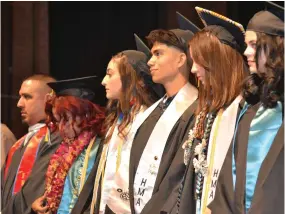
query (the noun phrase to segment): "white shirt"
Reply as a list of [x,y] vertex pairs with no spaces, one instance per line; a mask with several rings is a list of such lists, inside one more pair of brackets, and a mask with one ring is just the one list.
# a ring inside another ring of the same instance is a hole
[[38,123],[36,124],[35,124],[29,127],[28,129],[28,133],[24,141],[24,145],[23,143],[24,147],[30,139],[31,139],[33,135],[39,131],[39,129],[40,129],[45,126],[47,125],[44,123]]

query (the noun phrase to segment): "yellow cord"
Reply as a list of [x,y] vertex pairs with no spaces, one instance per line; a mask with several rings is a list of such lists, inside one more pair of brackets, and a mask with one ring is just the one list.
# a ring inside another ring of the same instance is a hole
[[214,160],[213,162],[215,151],[216,145],[216,141],[218,130],[220,123],[221,118],[223,113],[223,110],[221,109],[218,114],[216,126],[214,128],[214,135],[212,143],[212,147],[210,157],[210,162],[208,170],[206,186],[205,195],[205,197],[203,197],[203,201],[202,214],[205,214],[206,209],[206,205],[207,201],[209,188],[211,181],[211,176]]
[[80,182],[79,194],[81,192],[85,182],[86,174],[89,158],[90,153],[95,141],[96,141],[96,135],[91,141],[86,150],[86,154],[84,160],[82,172],[81,181],[80,180],[81,184]]
[[116,165],[116,172],[117,172],[121,163],[121,155],[123,143],[122,139],[119,143],[118,148],[117,156]]
[[[98,168],[95,179],[93,193],[92,199],[91,206],[90,214],[93,214],[94,212],[95,207],[97,199],[97,194],[101,177],[103,178],[104,172],[106,160],[108,148],[109,145],[108,144],[104,144],[102,154],[100,159]],[[103,180],[102,178],[102,187],[103,185]]]

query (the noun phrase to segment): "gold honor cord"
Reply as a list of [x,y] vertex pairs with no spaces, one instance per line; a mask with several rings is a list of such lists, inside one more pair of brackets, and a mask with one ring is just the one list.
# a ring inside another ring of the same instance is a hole
[[49,140],[49,129],[47,129],[47,132],[45,136],[45,140],[43,141],[48,142]]
[[[102,175],[102,178],[104,177],[104,173],[106,160],[108,148],[109,144],[104,144],[102,153],[99,164],[95,179],[93,193],[91,205],[90,214],[93,214],[94,212],[95,207],[97,199],[97,192],[99,188],[99,183]],[[101,188],[103,185],[103,179],[102,179],[102,183]]]
[[90,142],[90,143],[87,148],[86,153],[84,160],[84,162],[82,171],[81,182],[80,180],[81,184],[80,182],[79,195],[80,193],[81,192],[85,182],[87,168],[88,166],[89,157],[90,153],[95,141],[96,141],[96,135]]
[[120,166],[121,160],[121,155],[123,143],[122,139],[119,143],[118,148],[117,156],[116,165],[116,174]]
[[[103,191],[104,181],[105,171],[107,158],[108,156],[108,149],[106,149],[106,153],[104,150],[104,165],[102,162],[102,168],[101,172],[102,170],[101,177],[102,181],[101,182],[101,191]],[[116,166],[116,173],[117,171],[117,170],[119,166],[117,165],[118,163],[118,159],[117,157]],[[122,147],[122,143],[121,141],[118,150],[120,149],[120,151]],[[98,187],[99,185],[99,181],[101,180],[98,180]],[[96,194],[96,201],[97,199],[97,192]],[[119,164],[120,166],[120,161]],[[109,144],[108,145],[109,147]],[[121,159],[121,156],[120,157]],[[100,204],[99,205],[100,207]]]
[[[96,176],[95,181],[94,187],[90,214],[92,214],[94,213],[94,209],[97,199],[97,193],[99,185],[100,179],[100,178],[102,179],[101,184],[101,191],[103,191],[104,181],[105,168],[108,154],[108,151],[109,143],[107,144],[105,144],[103,150],[99,164]],[[117,138],[118,137],[120,138],[120,142],[119,142],[117,155],[116,164],[116,174],[121,164],[121,159],[122,147],[124,142],[118,134]]]
[[223,112],[223,110],[221,109],[218,114],[216,126],[214,128],[214,135],[212,143],[212,147],[210,157],[210,162],[208,171],[206,184],[205,197],[204,196],[203,201],[202,214],[205,214],[206,206],[208,195],[208,193],[211,181],[211,176],[214,160],[213,162],[215,151],[216,145],[216,141],[218,129],[220,124],[220,122]]

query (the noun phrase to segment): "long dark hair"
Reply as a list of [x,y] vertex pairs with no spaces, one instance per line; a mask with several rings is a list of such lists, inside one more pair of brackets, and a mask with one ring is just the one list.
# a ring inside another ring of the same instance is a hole
[[[278,101],[284,102],[284,87],[283,83],[284,79],[284,37],[270,35],[262,33],[257,33],[257,37],[256,50],[255,60],[257,65],[257,74],[252,74],[245,79],[243,86],[243,95],[246,101],[250,104],[254,105],[260,101],[266,108],[272,108],[276,106]],[[264,54],[266,61],[263,69],[260,63],[260,59],[262,54]]]

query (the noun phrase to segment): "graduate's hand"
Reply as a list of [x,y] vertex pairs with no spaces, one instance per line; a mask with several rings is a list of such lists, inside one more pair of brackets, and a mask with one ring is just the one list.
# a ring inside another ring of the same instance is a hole
[[45,198],[46,200],[46,196],[44,193],[44,195],[35,200],[32,205],[32,209],[38,214],[40,214],[49,213],[48,208],[48,206],[47,205],[43,205]]
[[205,214],[211,214],[211,211],[208,207],[207,209],[206,207]]

